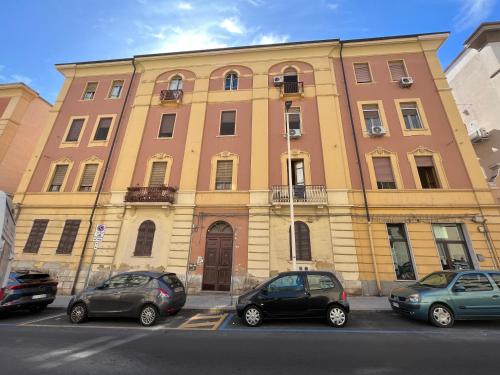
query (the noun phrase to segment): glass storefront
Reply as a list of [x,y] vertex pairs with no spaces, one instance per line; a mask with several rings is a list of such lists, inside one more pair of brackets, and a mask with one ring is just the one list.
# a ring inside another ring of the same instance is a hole
[[387,224],[387,228],[395,270],[397,280],[416,280],[415,270],[407,238],[404,224]]
[[462,226],[459,224],[434,224],[432,227],[443,270],[465,270],[474,269],[470,256],[469,250],[464,236]]

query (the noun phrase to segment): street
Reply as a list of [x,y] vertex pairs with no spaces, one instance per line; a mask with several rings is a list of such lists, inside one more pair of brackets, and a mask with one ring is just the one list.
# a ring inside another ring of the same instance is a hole
[[233,313],[217,313],[183,310],[177,316],[164,319],[152,328],[143,328],[133,319],[94,319],[77,326],[68,324],[64,309],[50,308],[40,314],[20,313],[7,315],[0,319],[0,325],[2,374],[24,373],[29,374],[143,374],[157,373],[180,374],[333,374],[444,374],[448,373],[461,374],[498,374],[498,347],[500,343],[500,321],[474,322],[458,322],[453,329],[438,329],[424,323],[408,320],[389,312],[353,312],[345,329],[331,329],[321,320],[266,321],[260,328],[246,328]]

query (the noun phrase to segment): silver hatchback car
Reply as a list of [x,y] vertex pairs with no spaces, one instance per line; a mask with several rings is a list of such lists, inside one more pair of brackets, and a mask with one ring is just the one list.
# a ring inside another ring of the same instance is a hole
[[174,315],[183,307],[186,301],[186,295],[184,286],[174,273],[164,273],[144,271],[136,271],[116,275],[95,288],[88,288],[77,294],[71,299],[67,308],[67,313],[72,323],[80,323],[91,317],[138,317],[141,324],[145,326],[150,326],[154,325],[159,316]]

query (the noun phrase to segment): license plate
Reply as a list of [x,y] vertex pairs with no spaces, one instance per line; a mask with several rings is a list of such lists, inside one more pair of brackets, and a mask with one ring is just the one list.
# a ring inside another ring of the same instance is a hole
[[184,288],[182,287],[178,287],[174,289],[174,292],[183,292],[184,290]]
[[33,294],[32,299],[42,299],[47,297],[47,294],[40,294],[38,295],[34,295]]
[[397,307],[399,307],[399,303],[395,302],[392,302],[392,306],[399,308]]

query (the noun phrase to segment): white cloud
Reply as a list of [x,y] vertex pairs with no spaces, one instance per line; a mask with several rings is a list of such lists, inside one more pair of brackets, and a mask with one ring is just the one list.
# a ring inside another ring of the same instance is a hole
[[264,34],[260,35],[256,38],[253,40],[252,44],[271,44],[284,43],[288,41],[289,37],[289,35],[281,35],[273,33],[268,33],[270,34]]
[[247,0],[247,2],[254,6],[260,6],[264,5],[264,0]]
[[326,4],[327,8],[331,9],[332,10],[336,10],[338,9],[340,4],[335,2],[331,2]]
[[177,4],[177,8],[183,10],[192,10],[193,8],[191,4],[187,2],[181,2]]
[[153,47],[153,53],[197,50],[204,49],[221,48],[229,46],[215,34],[213,34],[207,27],[204,26],[187,30],[180,28],[174,28],[165,34],[165,38],[163,39]]
[[31,84],[33,80],[29,77],[24,75],[18,74],[12,74],[11,77],[15,82],[22,82],[26,84],[26,85],[30,85]]
[[221,27],[231,33],[238,34],[243,34],[245,33],[245,29],[243,25],[241,23],[238,18],[234,17],[230,18],[226,18],[221,22],[220,27]]
[[461,4],[460,7],[459,12],[454,18],[455,27],[458,31],[462,31],[469,28],[476,27],[490,15],[492,11],[495,4],[496,0],[458,0]]

